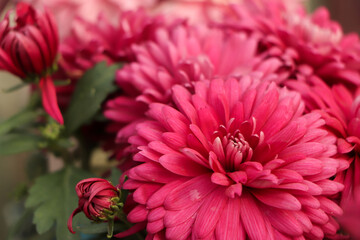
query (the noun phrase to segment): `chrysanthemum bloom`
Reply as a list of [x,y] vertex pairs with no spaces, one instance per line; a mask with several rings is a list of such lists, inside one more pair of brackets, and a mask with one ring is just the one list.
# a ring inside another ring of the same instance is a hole
[[[352,49],[359,48],[360,42],[351,35],[344,35],[340,25],[330,19],[329,12],[324,8],[320,8],[312,14],[308,14],[305,9],[301,9],[300,5],[290,12],[285,11],[286,8],[275,5],[271,7],[271,2],[259,1],[259,4],[237,5],[234,6],[234,11],[237,16],[236,20],[232,20],[227,24],[223,24],[242,31],[261,32],[263,36],[260,48],[267,62],[272,63],[272,67],[282,72],[286,70],[291,77],[301,78],[314,74],[321,77],[328,83],[335,83],[333,82],[360,85],[359,62],[359,51],[355,52]],[[266,11],[255,10],[250,6],[256,6],[260,9],[266,9]],[[353,57],[355,53],[358,57]],[[253,1],[244,1],[252,3]]]
[[154,5],[158,0],[134,0],[130,1],[108,0],[52,0],[51,1],[45,0],[23,0],[26,2],[30,3],[40,9],[45,7],[53,12],[54,12],[56,20],[59,24],[59,30],[61,39],[67,37],[72,34],[71,30],[73,22],[79,17],[87,22],[94,23],[98,23],[99,15],[104,17],[113,24],[117,25],[119,17],[121,16],[122,12],[130,10],[135,10],[140,7],[150,7]]
[[59,79],[70,79],[71,83],[66,86],[57,87],[57,91],[61,106],[66,107],[70,101],[71,96],[75,88],[76,82],[83,75],[85,71],[91,68],[98,62],[105,61],[109,64],[116,62],[127,62],[134,59],[134,54],[131,48],[132,44],[137,44],[152,39],[153,33],[157,27],[166,24],[162,16],[156,16],[152,17],[146,14],[144,10],[131,11],[123,12],[119,18],[117,24],[110,23],[105,17],[99,17],[98,22],[94,23],[78,18],[72,23],[72,34],[67,37],[61,42],[59,51],[61,55],[59,62],[59,70],[57,73]]
[[24,3],[18,3],[16,9],[16,24],[13,28],[9,26],[9,12],[0,24],[0,69],[8,71],[29,82],[37,82],[40,77],[39,85],[42,93],[43,106],[50,116],[63,125],[63,119],[57,103],[54,84],[49,74],[52,70],[53,65],[57,54],[58,40],[57,28],[51,14],[46,11],[42,13],[34,10],[31,6]]
[[123,67],[117,74],[116,82],[123,91],[123,95],[107,102],[104,115],[115,123],[111,125],[112,130],[117,130],[117,143],[127,143],[127,138],[134,133],[136,122],[143,120],[145,111],[149,103],[156,102],[168,103],[170,99],[171,87],[176,84],[181,84],[191,89],[193,83],[214,76],[238,75],[247,73],[251,71],[257,60],[255,56],[258,40],[256,36],[249,36],[243,33],[238,33],[223,31],[219,29],[214,29],[190,26],[183,24],[179,24],[171,28],[159,28],[155,33],[155,39],[133,47],[136,57],[136,61]]
[[315,110],[321,114],[326,122],[327,127],[337,138],[337,149],[338,153],[345,156],[348,160],[351,166],[346,170],[337,174],[335,180],[344,184],[344,189],[341,195],[341,206],[345,207],[350,200],[354,198],[354,189],[360,187],[360,160],[359,156],[360,152],[360,92],[359,88],[353,93],[344,86],[340,84],[330,87],[324,83],[320,78],[313,77],[304,82],[294,81],[290,81],[285,84],[291,88],[299,92],[304,100],[308,111]]
[[120,201],[119,190],[115,187],[108,181],[104,179],[98,178],[89,178],[81,181],[77,184],[75,189],[79,199],[78,207],[74,210],[68,221],[68,227],[70,232],[74,233],[72,226],[72,221],[74,216],[79,212],[83,211],[87,218],[94,221],[106,221],[110,218],[114,218],[119,208]]
[[147,223],[148,239],[319,239],[336,234],[338,225],[332,217],[342,215],[342,209],[327,197],[343,190],[343,185],[328,178],[348,166],[347,162],[333,157],[336,152],[335,138],[323,129],[324,122],[317,113],[303,114],[304,106],[299,94],[277,87],[275,83],[257,81],[245,75],[241,80],[231,78],[227,80],[218,79],[194,83],[194,93],[179,85],[172,87],[173,106],[157,103],[151,104],[147,116],[153,119],[137,125],[137,136],[131,137],[129,141],[140,149],[133,159],[141,163],[126,173],[129,178],[124,184],[124,188],[134,191],[132,197],[137,205],[128,215],[128,220],[134,223]]

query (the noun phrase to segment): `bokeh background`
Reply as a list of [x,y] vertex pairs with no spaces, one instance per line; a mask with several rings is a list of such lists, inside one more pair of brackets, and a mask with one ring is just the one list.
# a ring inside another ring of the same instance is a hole
[[[18,207],[11,202],[26,180],[24,172],[27,154],[27,153],[9,157],[0,157],[0,239],[6,239],[8,231],[8,227],[11,226],[16,218],[13,214],[9,214],[9,212],[14,212],[12,209]],[[308,6],[311,11],[319,6],[325,6],[330,10],[332,19],[340,22],[343,27],[345,33],[354,32],[360,32],[360,0],[309,0]],[[29,98],[29,89],[25,88],[11,93],[5,93],[2,91],[20,83],[20,80],[11,75],[0,71],[0,122],[7,119],[20,110],[25,106]],[[0,9],[7,4],[7,9],[12,3],[7,0],[0,0]],[[284,0],[288,2],[292,0]]]

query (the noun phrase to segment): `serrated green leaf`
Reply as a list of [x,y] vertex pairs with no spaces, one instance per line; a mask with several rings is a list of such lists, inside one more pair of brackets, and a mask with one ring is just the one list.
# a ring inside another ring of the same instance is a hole
[[[85,178],[91,177],[91,174],[80,169],[72,167],[66,167],[66,168],[58,172],[42,176],[37,179],[33,187],[29,191],[29,196],[25,205],[28,208],[35,208],[33,221],[36,225],[36,229],[40,235],[48,231],[56,222],[56,235],[58,240],[76,240],[80,239],[79,234],[71,234],[67,228],[67,221],[72,212],[77,206],[78,200],[74,189],[77,182]],[[80,218],[78,217],[74,219],[74,225],[76,225]]]
[[0,156],[2,156],[20,153],[29,151],[37,149],[42,140],[42,138],[38,136],[29,134],[6,134],[4,135],[0,135]]
[[101,104],[109,94],[115,90],[116,88],[114,84],[114,78],[116,70],[120,68],[120,65],[115,64],[111,66],[107,66],[105,62],[101,62],[91,69],[86,72],[77,84],[75,91],[71,99],[70,105],[65,115],[65,122],[66,130],[69,134],[73,132],[82,125],[90,121],[101,108]]
[[13,129],[26,124],[33,121],[37,118],[38,114],[37,112],[30,110],[24,110],[16,114],[10,118],[0,123],[0,135],[6,134],[7,133]]

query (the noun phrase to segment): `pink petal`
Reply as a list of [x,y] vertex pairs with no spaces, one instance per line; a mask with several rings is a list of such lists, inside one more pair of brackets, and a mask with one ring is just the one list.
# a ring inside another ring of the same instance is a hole
[[240,220],[240,202],[236,199],[229,199],[227,204],[224,209],[221,215],[217,224],[215,232],[216,234],[216,239],[222,239],[241,240],[245,240],[246,238],[246,234],[244,229]]
[[338,217],[342,215],[343,213],[343,209],[339,206],[333,201],[325,197],[321,196],[319,196],[318,199],[321,205],[321,209],[330,215]]
[[148,233],[153,234],[154,234],[161,231],[164,227],[163,219],[159,219],[157,220],[152,222],[148,222],[147,227],[147,229],[146,227]]
[[296,211],[301,209],[301,204],[294,196],[287,192],[273,189],[262,189],[257,191],[253,189],[252,193],[256,198],[265,204],[274,207],[281,209],[288,210],[292,210]]
[[267,228],[266,224],[264,219],[265,217],[255,201],[257,201],[249,194],[244,192],[240,200],[240,214],[243,225],[248,237],[255,240],[272,239],[274,238]]
[[139,222],[145,221],[147,217],[148,211],[145,207],[144,205],[137,205],[127,216],[127,218],[129,221],[134,223]]
[[198,210],[196,219],[193,228],[193,235],[197,238],[205,238],[215,230],[218,221],[224,208],[228,202],[228,198],[224,195],[224,191],[222,188],[218,188],[210,194],[203,199],[200,209]]
[[[154,208],[159,207],[163,204],[166,198],[168,193],[183,183],[183,181],[177,180],[178,181],[173,181],[165,185],[153,194],[152,195],[148,200],[147,203],[147,207],[150,209]],[[126,185],[126,182],[125,183]]]
[[159,220],[159,219],[164,217],[166,213],[166,210],[162,207],[161,206],[154,209],[151,209],[148,215],[148,221],[151,222],[158,220]]
[[55,87],[51,78],[52,77],[45,77],[40,80],[40,81],[39,85],[42,93],[42,101],[45,111],[54,119],[59,123],[63,125],[64,121],[57,102],[56,92]]
[[178,210],[183,209],[190,206],[199,201],[201,201],[209,194],[214,191],[217,185],[211,183],[209,174],[206,174],[196,177],[195,177],[180,185],[171,191],[166,198],[164,204],[165,209],[170,210]]
[[201,207],[203,201],[199,201],[190,206],[191,207],[186,208],[176,211],[166,211],[166,213],[164,217],[164,223],[167,228],[170,228],[178,225],[188,221],[192,221],[194,220],[199,208]]
[[172,227],[167,227],[166,230],[166,239],[181,240],[187,240],[192,231],[192,226],[196,218],[191,215],[190,214],[191,217],[187,220],[183,222]]
[[162,166],[171,172],[175,173],[176,174],[189,177],[193,177],[201,175],[209,172],[209,170],[198,164],[185,156],[180,154],[173,153],[171,154],[167,154],[160,157],[159,161]]
[[301,236],[303,234],[303,230],[302,226],[296,219],[293,215],[291,211],[278,209],[274,208],[272,208],[265,212],[270,221],[275,228],[280,232],[293,237]]
[[133,194],[133,199],[137,202],[141,204],[146,204],[147,201],[152,195],[154,193],[162,187],[162,185],[154,183],[147,183],[138,187]]

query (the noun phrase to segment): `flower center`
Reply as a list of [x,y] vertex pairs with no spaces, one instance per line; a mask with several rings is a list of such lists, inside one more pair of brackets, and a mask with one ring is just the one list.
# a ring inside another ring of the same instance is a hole
[[263,143],[264,135],[261,131],[258,135],[255,132],[255,118],[241,123],[236,123],[232,118],[226,126],[220,126],[218,130],[214,132],[213,137],[212,151],[210,153],[209,158],[210,166],[214,172],[211,178],[212,182],[219,185],[227,187],[226,194],[230,197],[241,196],[243,186],[253,181],[258,178],[269,174],[270,170],[264,170],[262,164],[253,159],[255,149]]

